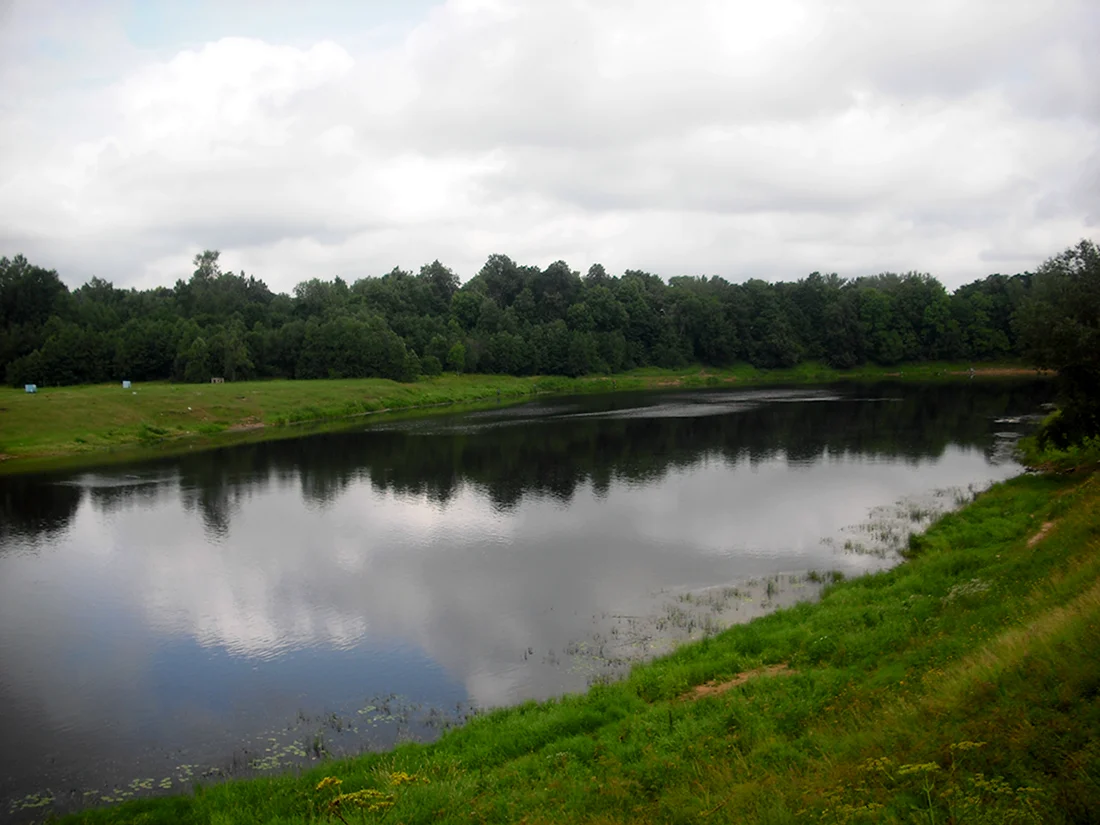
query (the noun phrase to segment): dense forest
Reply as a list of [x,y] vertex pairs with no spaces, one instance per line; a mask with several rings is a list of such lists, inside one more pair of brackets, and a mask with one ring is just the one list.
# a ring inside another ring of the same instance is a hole
[[870,362],[885,365],[932,359],[984,360],[1016,356],[1020,349],[1012,320],[1031,289],[1032,275],[991,275],[949,293],[933,276],[911,273],[847,279],[815,272],[795,282],[734,284],[718,277],[676,277],[667,282],[653,274],[630,270],[615,278],[596,263],[582,276],[560,260],[543,269],[520,265],[503,255],[492,255],[476,276],[462,286],[454,272],[435,260],[416,273],[399,270],[355,281],[311,279],[298,284],[291,295],[275,293],[255,277],[220,270],[218,252],[198,254],[190,279],[150,290],[120,289],[97,277],[71,292],[54,272],[33,265],[21,256],[0,259],[0,369],[10,384],[58,385],[131,379],[205,382],[218,375],[226,380],[379,376],[405,381],[443,371],[572,375],[619,371],[641,366],[678,367],[695,363],[718,366],[745,361],[762,368],[788,367],[811,358],[842,369]]

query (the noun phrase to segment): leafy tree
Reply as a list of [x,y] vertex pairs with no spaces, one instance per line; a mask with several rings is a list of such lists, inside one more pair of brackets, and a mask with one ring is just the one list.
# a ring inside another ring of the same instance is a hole
[[506,255],[492,254],[476,277],[471,282],[471,286],[484,288],[486,294],[502,307],[509,307],[527,284],[519,267]]
[[139,381],[154,380],[168,376],[171,372],[175,350],[172,325],[164,321],[132,319],[118,332],[115,353],[115,366],[118,377]]
[[570,374],[569,359],[572,335],[564,321],[559,319],[550,324],[542,324],[532,329],[530,338],[533,355],[533,371],[538,374],[551,374],[566,375]]
[[520,291],[510,309],[514,310],[517,317],[521,324],[526,325],[530,325],[539,323],[538,311],[535,302],[534,294],[529,285]]
[[616,330],[626,330],[629,318],[628,313],[623,305],[606,285],[600,285],[586,289],[584,296],[584,302],[593,321],[595,330],[602,332],[610,332]]
[[447,355],[447,366],[449,370],[458,373],[462,373],[466,367],[466,357],[467,353],[465,345],[460,342],[456,342],[449,349]]
[[486,296],[481,299],[476,326],[476,329],[480,336],[487,337],[499,331],[504,323],[504,312],[494,300]]
[[430,298],[430,305],[422,308],[434,314],[441,314],[445,313],[459,287],[459,279],[454,272],[440,263],[438,259],[421,268],[418,278],[422,281],[426,289],[426,293]]
[[602,372],[606,370],[606,365],[602,364],[599,355],[595,336],[589,331],[576,330],[571,334],[567,359],[567,374],[574,376],[579,376],[594,372]]
[[617,371],[638,366],[726,365],[742,359],[762,367],[789,366],[809,357],[843,368],[873,360],[887,365],[921,358],[996,358],[1022,351],[1014,320],[1033,292],[1033,275],[991,275],[948,294],[935,279],[921,273],[885,274],[851,281],[815,272],[797,282],[733,284],[719,277],[674,277],[667,283],[654,274],[632,269],[617,278],[595,263],[583,278],[560,260],[541,270],[496,254],[461,288],[456,273],[437,260],[422,266],[417,274],[399,268],[349,284],[339,277],[303,279],[290,294],[274,294],[257,278],[222,270],[220,253],[209,249],[195,256],[188,276],[171,287],[126,291],[97,276],[70,294],[55,272],[33,266],[22,257],[0,259],[0,366],[9,382],[64,383],[132,379],[208,380],[214,374],[234,380],[257,377],[383,376],[406,381],[447,368],[521,374]]
[[214,368],[219,370],[219,375],[227,380],[232,381],[249,378],[254,367],[246,345],[243,325],[238,321],[219,330],[211,341],[211,363]]
[[50,316],[60,314],[68,292],[55,271],[31,265],[22,254],[10,259],[0,257],[0,325],[28,324],[35,325],[43,324]]
[[864,286],[859,290],[860,304],[860,334],[866,345],[868,356],[875,362],[882,365],[890,365],[898,363],[904,358],[906,349],[904,340],[898,328],[893,299],[888,292],[869,286]]
[[464,290],[455,294],[451,302],[451,313],[463,330],[471,330],[476,326],[481,315],[483,296],[473,290]]
[[198,336],[189,344],[183,352],[183,380],[194,383],[208,382],[213,376],[211,365],[210,347],[202,336]]
[[1061,411],[1057,419],[1040,434],[1041,440],[1049,440],[1063,447],[1084,437],[1100,435],[1100,250],[1092,241],[1082,240],[1079,244],[1048,260],[1035,272],[1030,295],[1023,303],[1016,319],[1023,351],[1038,367],[1057,370],[1061,389]]
[[[11,259],[0,257],[0,370],[5,368],[16,360],[30,355],[45,342],[44,325],[51,316],[64,314],[69,297],[68,290],[54,271],[31,265],[21,254]],[[21,376],[31,376],[29,380],[34,383],[32,363],[27,361],[16,372]],[[17,378],[18,383],[27,383],[21,378]]]
[[442,364],[446,364],[451,345],[447,338],[442,334],[438,334],[433,336],[429,343],[425,353],[426,357],[433,357]]
[[439,376],[443,371],[443,367],[439,359],[433,355],[426,355],[421,360],[421,366],[422,374],[428,376]]
[[585,332],[589,332],[595,329],[596,323],[594,317],[585,302],[581,301],[570,306],[567,313],[567,324],[571,330]]
[[605,285],[612,280],[601,263],[595,263],[590,266],[584,279],[587,286],[592,286]]
[[540,320],[551,321],[565,318],[569,308],[581,290],[581,281],[578,273],[572,271],[564,261],[557,261],[533,277],[530,284]]
[[531,371],[531,354],[526,341],[519,335],[504,331],[493,334],[489,339],[484,360],[484,370],[490,372],[519,375],[526,374]]
[[828,303],[823,312],[822,324],[821,345],[825,360],[832,366],[843,369],[854,367],[864,362],[864,346],[858,306],[858,296],[853,289],[845,289],[837,294],[835,298]]
[[756,366],[766,368],[777,368],[794,366],[801,358],[801,346],[787,316],[783,311],[778,296],[769,283],[753,279],[744,286],[751,312],[751,320],[748,330],[749,361]]
[[621,329],[608,332],[599,332],[595,333],[598,354],[600,362],[604,364],[609,372],[619,372],[629,367],[626,339]]

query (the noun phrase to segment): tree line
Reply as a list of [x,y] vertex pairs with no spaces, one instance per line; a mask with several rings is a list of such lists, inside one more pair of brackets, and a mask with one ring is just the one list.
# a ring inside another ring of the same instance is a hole
[[992,275],[949,292],[933,276],[914,272],[848,279],[815,272],[797,281],[772,283],[754,279],[737,285],[718,277],[675,277],[666,282],[656,275],[631,269],[616,278],[596,263],[583,276],[560,260],[541,270],[496,254],[463,286],[453,271],[436,260],[414,273],[400,269],[355,281],[311,279],[298,284],[290,295],[274,292],[253,276],[222,271],[216,250],[195,256],[193,274],[170,288],[120,289],[97,277],[71,292],[54,271],[35,266],[21,256],[0,259],[0,368],[10,384],[58,385],[122,380],[199,382],[267,378],[385,377],[405,382],[444,371],[524,374],[612,373],[646,365],[673,368],[696,364],[720,367],[743,361],[761,368],[789,367],[813,359],[837,368],[942,359],[976,361],[1019,356],[1023,351],[1015,319],[1033,290],[1033,274]]

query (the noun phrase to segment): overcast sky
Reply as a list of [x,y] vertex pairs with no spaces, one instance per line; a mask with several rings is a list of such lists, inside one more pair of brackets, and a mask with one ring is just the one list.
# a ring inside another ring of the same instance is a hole
[[203,248],[220,248],[224,266],[256,275],[282,291],[309,277],[353,279],[440,259],[468,280],[495,251],[537,266],[563,259],[582,272],[597,260],[615,274],[632,267],[658,273],[794,280],[816,269],[848,276],[915,269],[930,272],[950,287],[996,272],[1024,272],[1083,237],[1100,238],[1100,4],[1093,0],[712,0],[457,0],[435,4],[421,0],[0,0],[0,255],[24,254],[76,286],[95,274],[127,287],[167,284],[191,274],[191,257]]

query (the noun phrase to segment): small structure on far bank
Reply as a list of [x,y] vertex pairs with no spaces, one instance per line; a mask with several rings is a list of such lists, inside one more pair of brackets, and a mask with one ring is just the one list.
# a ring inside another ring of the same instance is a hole
[[25,393],[37,393],[37,384],[25,384]]
[[123,380],[122,383],[122,388],[125,389],[130,389],[131,387],[131,381],[129,380]]
[[211,377],[211,384],[221,384],[225,382],[225,379],[222,377]]

